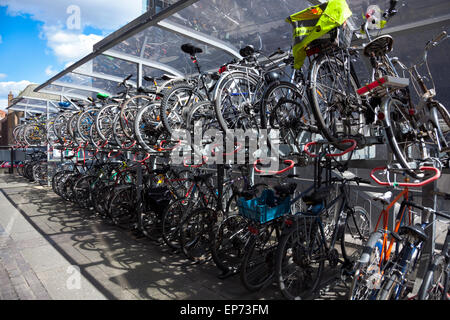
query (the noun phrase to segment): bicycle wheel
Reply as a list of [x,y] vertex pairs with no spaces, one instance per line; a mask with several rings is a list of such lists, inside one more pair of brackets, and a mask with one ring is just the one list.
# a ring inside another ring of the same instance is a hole
[[278,240],[275,236],[275,226],[271,223],[258,231],[258,234],[251,234],[244,251],[244,255],[240,267],[240,278],[242,283],[247,290],[254,292],[260,290],[270,284],[273,280],[275,269],[275,254],[278,244]]
[[285,298],[291,300],[308,299],[312,299],[319,284],[325,263],[325,247],[323,246],[318,227],[317,221],[315,217],[298,217],[291,230],[282,237],[276,254],[276,279],[281,292]]
[[149,104],[139,109],[137,113],[136,118],[134,122],[134,127],[136,138],[140,146],[148,152],[156,152],[157,146],[156,146],[158,141],[162,135],[161,124],[159,120],[160,106],[160,102]]
[[212,239],[214,238],[215,227],[217,223],[218,215],[216,211],[210,208],[204,207],[203,207],[192,210],[191,212],[183,221],[180,230],[181,247],[184,254],[191,260],[197,262],[205,262],[210,259]]
[[384,119],[383,123],[387,139],[397,162],[405,169],[411,169],[407,171],[407,173],[416,178],[418,177],[411,168],[411,162],[421,161],[429,157],[426,148],[425,143],[422,137],[417,136],[417,130],[413,126],[409,119],[408,106],[397,99],[390,99],[383,104]]
[[397,292],[400,287],[401,290],[402,281],[401,276],[397,273],[393,273],[386,276],[384,276],[383,282],[381,287],[376,298],[376,300],[393,300],[397,296]]
[[[149,208],[143,211],[138,215],[139,223],[139,228],[146,237],[153,241],[157,241],[158,242],[162,241],[162,224],[161,217],[153,208]],[[143,206],[143,204],[139,204],[139,206]]]
[[418,296],[419,300],[449,300],[450,298],[448,290],[449,272],[449,266],[444,256],[439,255],[434,258],[432,265],[431,263],[421,285]]
[[225,274],[230,272],[237,273],[244,255],[244,249],[251,234],[247,229],[248,221],[243,217],[237,214],[233,214],[224,220],[219,226],[214,236],[211,250],[212,258],[218,268]]
[[84,176],[77,180],[74,185],[73,190],[74,188],[74,196],[77,204],[82,208],[90,208],[92,205],[91,186],[94,184],[97,177],[93,175],[88,175],[90,176]]
[[215,96],[215,111],[218,122],[223,131],[227,133],[234,129],[256,129],[260,128],[260,123],[259,106],[255,103],[261,97],[258,97],[258,81],[248,74],[240,72],[231,72],[218,81]]
[[184,216],[190,212],[194,207],[194,203],[190,199],[182,198],[171,203],[163,215],[162,220],[162,237],[164,241],[171,249],[176,250],[180,250],[181,248],[180,230],[181,226]]
[[383,236],[382,232],[375,232],[370,237],[366,244],[360,257],[354,269],[355,270],[353,280],[349,291],[351,300],[371,300],[375,298],[381,285],[382,277],[382,270],[379,265],[381,257],[382,249]]
[[120,113],[120,125],[124,133],[128,139],[135,140],[135,128],[134,123],[136,119],[137,114],[141,108],[154,104],[156,96],[154,95],[137,95],[132,97],[125,101],[121,108]]
[[343,256],[347,261],[354,262],[359,258],[367,241],[369,238],[371,230],[370,220],[367,212],[363,207],[356,206],[350,210],[347,214],[344,233],[341,237],[341,248]]
[[357,79],[353,72],[347,69],[343,62],[338,58],[332,58],[327,55],[323,55],[313,61],[310,67],[309,76],[309,84],[308,93],[313,113],[318,127],[325,138],[329,141],[334,143],[345,137],[360,135],[367,135],[365,128],[366,121],[362,109],[362,100],[357,93],[358,85]]
[[261,129],[268,129],[268,139],[269,145],[275,142],[270,130],[278,130],[279,135],[279,139],[278,143],[289,145],[292,151],[296,151],[296,153],[300,153],[299,142],[304,141],[312,141],[311,132],[307,131],[316,124],[309,106],[309,102],[306,97],[303,88],[300,88],[289,82],[278,81],[271,84],[265,92],[261,102]]
[[192,105],[205,99],[190,85],[185,83],[181,83],[173,86],[172,88],[164,92],[164,97],[161,102],[160,113],[160,117],[164,127],[169,133],[173,133],[173,130],[178,129],[185,129],[187,124],[186,119],[188,114],[192,108]]
[[136,208],[137,207],[136,200],[136,189],[134,186],[130,186],[126,185],[117,188],[112,197],[109,206],[109,210],[108,214],[114,224],[118,226],[123,227],[127,229],[131,229],[137,221]]

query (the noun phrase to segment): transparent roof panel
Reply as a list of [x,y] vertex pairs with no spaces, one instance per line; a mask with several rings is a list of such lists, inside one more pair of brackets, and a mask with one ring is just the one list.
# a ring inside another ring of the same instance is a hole
[[97,94],[95,92],[84,90],[70,88],[59,85],[51,84],[42,89],[43,92],[47,92],[60,95],[65,95],[71,97],[93,97]]
[[73,73],[69,73],[58,80],[58,84],[67,84],[68,89],[75,89],[69,86],[76,86],[82,88],[89,88],[95,92],[100,92],[114,94],[121,90],[118,86],[119,82],[104,79],[100,78],[82,75]]
[[303,0],[286,0],[282,1],[264,0],[253,1],[243,0],[201,0],[166,19],[167,21],[185,26],[187,28],[211,35],[220,40],[228,42],[231,45],[239,49],[248,45],[252,45],[257,49],[269,54],[278,48],[289,49],[292,43],[292,27],[284,20],[290,15],[306,8],[312,5],[309,1]]
[[[117,83],[132,73],[132,82],[138,83],[138,63],[142,64],[143,75],[159,77],[165,73],[183,75],[197,73],[188,55],[182,52],[180,48],[183,43],[191,43],[202,48],[204,52],[198,55],[198,60],[203,70],[217,70],[219,66],[230,61],[238,55],[239,50],[247,45],[252,45],[267,55],[279,48],[289,50],[292,45],[292,26],[284,21],[288,16],[304,9],[320,1],[294,0],[284,0],[280,1],[266,0],[199,0],[157,23],[144,19],[142,23],[146,23],[146,28],[93,58],[66,76],[61,77],[45,88],[59,94],[82,96],[95,96],[97,89],[113,94],[117,93]],[[450,0],[409,0],[399,1],[398,14],[387,23],[387,29],[393,27],[395,31],[402,31],[394,33],[394,55],[398,55],[400,59],[408,64],[413,61],[413,55],[419,56],[425,43],[442,25],[430,24],[432,18],[443,19],[447,16],[446,29],[449,29]],[[361,25],[366,8],[369,4],[376,3],[384,10],[388,7],[389,1],[347,0],[357,27]],[[433,53],[438,57],[429,63],[435,67],[433,75],[438,86],[445,82],[448,68],[444,53]],[[423,22],[429,25],[425,28],[402,30],[403,26],[410,27]],[[359,73],[368,75],[362,62],[357,67]],[[448,51],[448,43],[437,49],[441,52]],[[69,89],[64,83],[78,87]],[[152,85],[141,79],[144,86]]]
[[[125,41],[129,44],[126,46],[122,43],[112,48],[111,51],[118,52],[139,57],[141,59],[150,63],[155,62],[167,66],[176,70],[182,74],[191,74],[196,72],[195,68],[189,56],[181,51],[181,44],[190,43],[202,49],[203,53],[198,55],[198,60],[204,70],[211,70],[232,60],[235,56],[204,42],[198,41],[195,32],[191,36],[188,36],[156,26],[152,26]],[[184,28],[188,32],[193,31],[185,28]],[[223,45],[229,45],[224,43]],[[166,73],[169,73],[166,69]]]

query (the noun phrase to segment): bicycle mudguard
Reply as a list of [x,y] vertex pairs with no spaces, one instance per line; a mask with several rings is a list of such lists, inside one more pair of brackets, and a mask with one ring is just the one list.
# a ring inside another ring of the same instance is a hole
[[369,237],[369,238],[358,261],[359,263],[363,264],[367,264],[369,261],[372,250],[380,239],[382,238],[384,233],[383,230],[379,230],[375,232]]

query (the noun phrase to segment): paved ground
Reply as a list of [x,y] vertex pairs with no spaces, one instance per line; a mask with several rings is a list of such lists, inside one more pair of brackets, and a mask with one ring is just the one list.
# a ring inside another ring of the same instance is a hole
[[[201,265],[193,265],[180,254],[175,254],[166,248],[134,235],[130,232],[105,223],[90,212],[80,211],[72,204],[64,202],[48,188],[44,188],[28,183],[22,178],[5,174],[0,174],[0,299],[170,299],[196,299],[201,300],[216,299],[220,300],[235,299],[282,299],[275,287],[270,287],[258,293],[248,293],[241,284],[238,276],[222,280],[218,279],[218,270],[212,262]],[[342,282],[333,280],[335,276],[327,276],[324,281],[321,299],[345,299],[346,289]],[[327,274],[335,274],[328,269]]]

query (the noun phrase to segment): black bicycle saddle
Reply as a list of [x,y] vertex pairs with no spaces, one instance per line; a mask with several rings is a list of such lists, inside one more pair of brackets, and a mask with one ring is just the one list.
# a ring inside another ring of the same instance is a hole
[[181,47],[181,50],[186,53],[190,54],[191,56],[195,56],[197,52],[198,53],[202,53],[204,51],[200,48],[196,47],[193,45],[189,43],[185,44],[184,43]]

